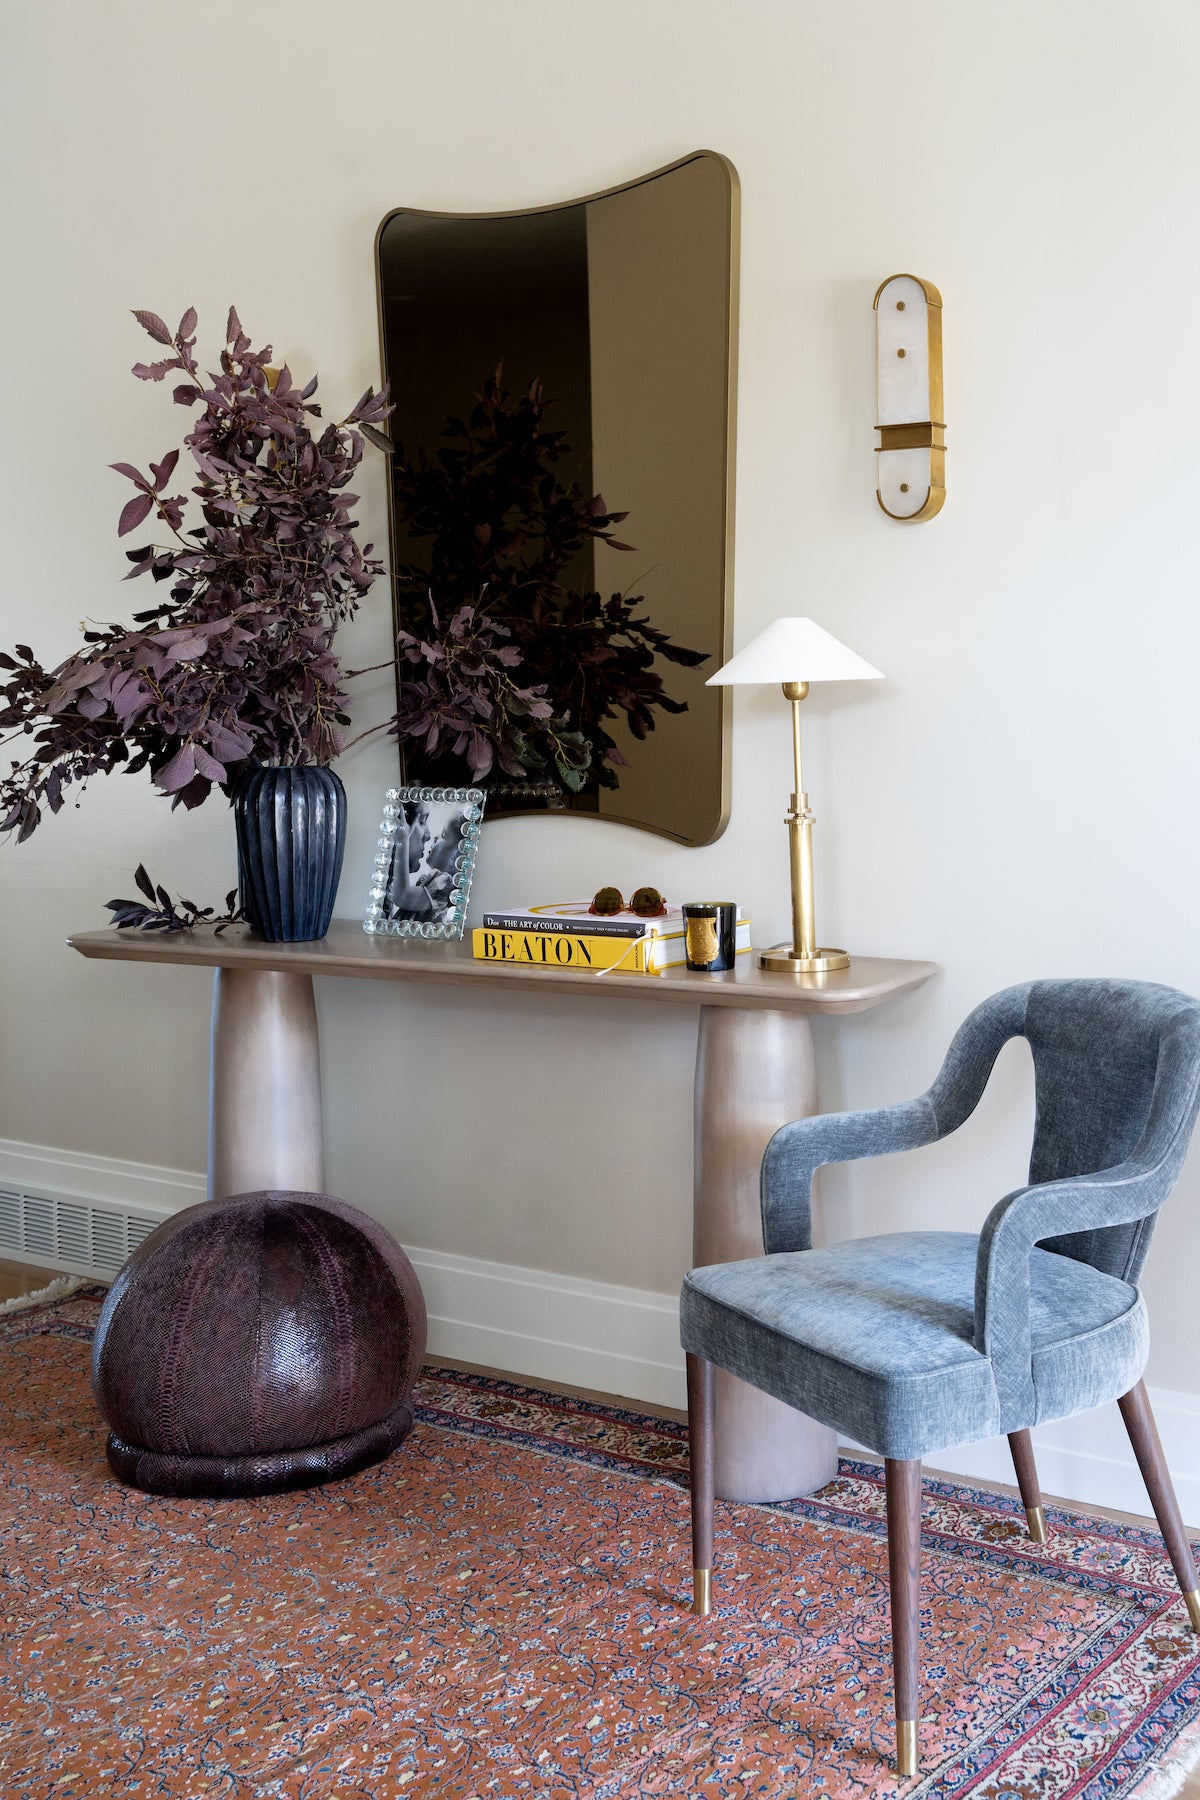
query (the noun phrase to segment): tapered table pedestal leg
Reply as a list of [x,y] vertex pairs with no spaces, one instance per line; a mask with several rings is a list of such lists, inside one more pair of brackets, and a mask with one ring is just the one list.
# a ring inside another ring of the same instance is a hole
[[215,973],[211,1036],[208,1198],[272,1189],[319,1193],[325,1189],[318,1026],[311,975],[250,969],[218,968]]
[[[763,1254],[758,1171],[767,1142],[781,1124],[816,1112],[816,1091],[811,1030],[807,1016],[798,1012],[701,1007],[695,1091],[694,1265],[737,1260]],[[836,1475],[837,1449],[835,1432],[720,1370],[716,1390],[715,1491],[720,1498],[753,1501],[779,1500],[813,1492]]]

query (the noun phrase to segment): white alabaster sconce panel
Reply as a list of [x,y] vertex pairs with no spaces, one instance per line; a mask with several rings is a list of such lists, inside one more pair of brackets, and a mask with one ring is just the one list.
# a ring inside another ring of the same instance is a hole
[[932,451],[928,448],[889,449],[880,452],[877,473],[877,498],[882,509],[891,517],[908,523],[931,517],[940,509],[945,497],[944,486],[935,487],[932,480],[931,463]]
[[877,499],[885,514],[907,523],[935,517],[945,500],[945,430],[942,372],[941,296],[935,285],[905,273],[885,280],[875,295],[877,359],[878,448]]
[[899,275],[887,281],[876,296],[878,425],[910,424],[929,417],[930,368],[927,323],[927,303],[924,285],[913,276]]

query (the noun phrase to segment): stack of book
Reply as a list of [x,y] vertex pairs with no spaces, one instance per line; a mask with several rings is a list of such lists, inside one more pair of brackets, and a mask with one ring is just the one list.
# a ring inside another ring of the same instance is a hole
[[[657,917],[647,918],[628,912],[600,916],[590,912],[587,900],[511,911],[485,912],[481,926],[473,931],[473,954],[476,959],[595,972],[653,974],[686,963],[684,922],[681,907],[669,907]],[[739,915],[737,934],[737,955],[750,952],[750,920]]]

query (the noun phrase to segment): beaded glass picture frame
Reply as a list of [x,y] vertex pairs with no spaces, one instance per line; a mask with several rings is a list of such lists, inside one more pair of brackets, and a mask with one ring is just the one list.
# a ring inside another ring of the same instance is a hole
[[467,905],[473,876],[486,795],[483,789],[408,786],[387,789],[363,929],[368,933],[436,939],[461,939],[464,933]]

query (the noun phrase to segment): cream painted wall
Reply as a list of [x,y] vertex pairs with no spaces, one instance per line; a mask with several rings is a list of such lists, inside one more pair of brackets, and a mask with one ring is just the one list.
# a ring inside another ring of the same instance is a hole
[[[105,464],[164,451],[179,424],[164,396],[125,373],[146,349],[127,308],[198,309],[209,342],[230,300],[301,369],[317,362],[329,401],[347,403],[377,374],[371,236],[390,206],[505,208],[595,190],[707,145],[732,157],[743,184],[737,641],[783,610],[809,612],[888,673],[884,686],[817,695],[808,730],[824,935],[858,950],[938,958],[942,981],[880,1014],[820,1027],[823,1098],[831,1106],[887,1101],[924,1085],[962,1013],[998,985],[1040,974],[1122,973],[1199,989],[1195,542],[1200,251],[1192,224],[1200,135],[1200,12],[1169,0],[927,0],[919,14],[865,1],[611,0],[602,11],[557,0],[346,0],[209,0],[199,8],[65,1],[9,9],[0,126],[6,141],[1,636],[65,654],[84,614],[110,618],[130,601],[113,528],[122,486]],[[689,1259],[691,1019],[644,1005],[393,992],[350,982],[321,991],[332,1185],[423,1246],[668,1291]],[[206,985],[200,975],[84,965],[61,948],[67,930],[96,923],[140,856],[171,886],[218,897],[233,880],[232,832],[222,807],[174,816],[138,782],[113,779],[0,862],[0,1136],[188,1169],[203,1161]],[[580,820],[506,820],[486,830],[479,903],[652,879],[671,893],[736,886],[767,940],[785,929],[786,715],[767,694],[737,697],[733,824],[703,852]],[[929,276],[944,292],[950,495],[942,517],[917,529],[887,522],[873,501],[872,295],[899,268]],[[827,1175],[833,1235],[887,1224],[974,1224],[1023,1171],[1028,1081],[1014,1050],[976,1123],[919,1160]],[[1147,1284],[1155,1319],[1153,1380],[1200,1392],[1195,1315],[1200,1166],[1195,1158],[1163,1224]],[[339,911],[359,912],[390,753],[376,741],[344,760],[355,816]],[[363,664],[387,651],[382,592],[350,651]],[[363,476],[363,518],[384,538],[382,472]],[[388,683],[363,693],[363,723],[382,716]]]

